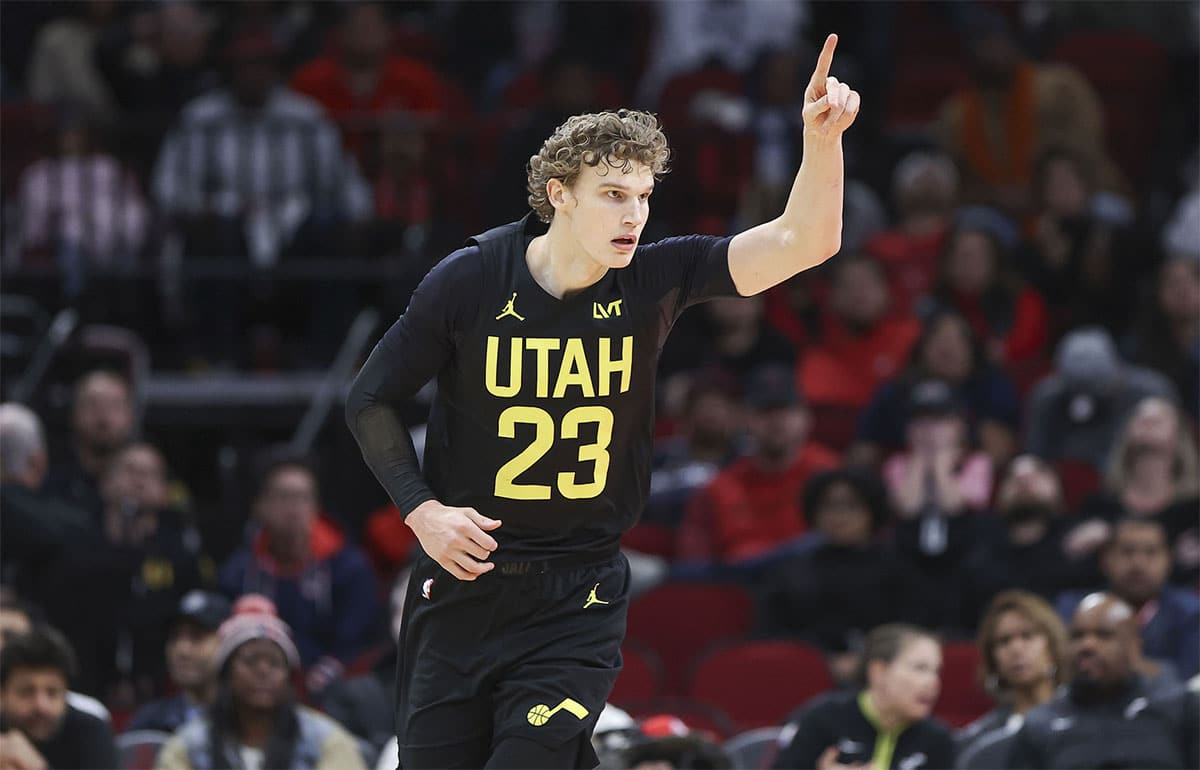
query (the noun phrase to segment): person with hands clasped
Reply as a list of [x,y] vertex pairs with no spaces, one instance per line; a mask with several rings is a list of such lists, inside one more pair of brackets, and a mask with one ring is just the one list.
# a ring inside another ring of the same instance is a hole
[[[532,214],[477,236],[432,269],[414,293],[405,314],[386,332],[351,386],[346,419],[370,467],[420,541],[400,630],[396,717],[402,767],[594,767],[591,732],[619,671],[628,597],[628,565],[619,551],[619,537],[637,521],[648,492],[653,444],[655,373],[664,338],[684,308],[717,296],[753,296],[833,256],[841,245],[844,174],[841,136],[859,114],[860,96],[830,74],[837,37],[829,35],[804,96],[804,157],[781,215],[731,238],[692,235],[641,244],[655,182],[666,172],[670,151],[656,116],[633,110],[576,115],[559,126],[530,160],[527,180]],[[434,377],[438,386],[427,433],[424,469],[420,468],[400,406]]]

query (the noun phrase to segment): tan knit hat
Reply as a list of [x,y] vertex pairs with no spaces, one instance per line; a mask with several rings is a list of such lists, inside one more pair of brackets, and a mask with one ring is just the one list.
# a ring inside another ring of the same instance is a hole
[[[252,603],[237,602],[243,608],[223,623],[218,630],[218,646],[214,656],[214,665],[217,672],[221,672],[234,652],[245,643],[258,639],[267,639],[276,643],[284,653],[290,668],[294,670],[300,668],[300,658],[288,625],[275,614],[256,610],[260,608],[274,608],[268,599],[262,597],[267,604],[256,606]],[[246,611],[248,603],[254,610]]]

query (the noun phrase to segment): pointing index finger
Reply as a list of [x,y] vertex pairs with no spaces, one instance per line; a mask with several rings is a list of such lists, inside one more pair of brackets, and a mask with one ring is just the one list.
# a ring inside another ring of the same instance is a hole
[[822,88],[829,74],[835,49],[838,41],[838,36],[835,34],[830,34],[827,38],[817,61],[816,67],[812,77],[811,84],[812,87]]

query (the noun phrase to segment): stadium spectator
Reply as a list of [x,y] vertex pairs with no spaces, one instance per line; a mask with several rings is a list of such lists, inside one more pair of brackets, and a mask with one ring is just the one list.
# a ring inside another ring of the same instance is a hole
[[98,524],[104,507],[99,488],[99,479],[119,450],[132,440],[138,430],[135,420],[131,385],[125,377],[111,370],[97,369],[83,374],[75,383],[71,415],[71,432],[67,446],[60,457],[53,457],[46,484],[47,488],[64,499],[90,512]]
[[[100,480],[104,507],[101,522],[102,538],[93,548],[76,553],[70,560],[64,560],[46,576],[46,608],[51,621],[76,643],[81,664],[81,686],[104,697],[115,709],[130,710],[141,700],[154,695],[165,673],[163,657],[168,625],[183,595],[211,580],[211,569],[194,540],[187,537],[169,506],[166,463],[159,449],[147,443],[133,443],[118,451]],[[89,601],[81,604],[78,599],[79,585],[89,586]]]
[[906,430],[908,441],[907,451],[893,456],[884,464],[883,475],[898,516],[903,519],[953,517],[965,512],[984,510],[992,497],[992,467],[990,459],[985,453],[971,450],[963,406],[947,383],[937,380],[928,380],[914,385],[910,393],[909,418]]
[[965,208],[957,213],[953,227],[947,236],[934,283],[932,297],[938,306],[955,308],[968,322],[977,336],[983,341],[989,360],[1012,371],[1013,366],[1039,361],[1047,342],[1049,333],[1048,311],[1045,302],[1038,292],[1023,282],[1011,267],[1012,253],[1017,244],[1017,233],[1014,225],[996,210],[982,208]]
[[681,519],[688,499],[711,481],[720,470],[736,459],[738,432],[741,425],[741,414],[736,380],[729,374],[715,368],[699,371],[688,383],[681,414],[672,435],[657,443],[648,499],[641,521],[676,526]]
[[83,105],[94,119],[110,121],[114,116],[112,96],[96,67],[94,56],[97,42],[107,25],[111,23],[118,10],[118,4],[110,0],[89,0],[76,4],[68,13],[44,26],[37,35],[28,71],[28,93],[35,101],[48,104],[73,103]]
[[274,265],[288,249],[318,249],[330,243],[340,227],[370,214],[369,193],[354,162],[343,153],[338,133],[317,103],[277,83],[279,51],[272,37],[263,29],[244,27],[235,31],[224,52],[231,74],[229,87],[197,98],[185,106],[179,123],[165,140],[154,174],[154,195],[161,210],[182,229],[189,250],[204,256],[247,256],[259,267]]
[[1089,82],[1067,65],[1033,62],[1024,56],[1007,19],[997,10],[972,8],[965,27],[965,50],[969,53],[971,84],[942,104],[937,129],[942,146],[965,171],[963,192],[965,200],[999,206],[1017,216],[1028,214],[1035,160],[1040,150],[1052,146],[1069,146],[1097,168],[1102,189],[1119,189],[1118,173],[1105,154],[1103,138],[1104,118],[1100,102]]
[[876,234],[864,244],[864,251],[879,260],[888,276],[895,314],[907,315],[916,310],[916,301],[931,289],[938,256],[943,250],[943,244],[957,202],[959,175],[953,163],[945,154],[926,151],[913,151],[899,161],[892,174],[892,196],[897,218],[895,227]]
[[919,599],[925,592],[916,575],[877,535],[890,524],[891,512],[884,487],[871,472],[848,468],[824,471],[813,476],[805,486],[802,506],[810,531],[818,540],[812,549],[781,560],[767,578],[763,591],[761,627],[764,634],[799,638],[820,647],[828,655],[832,672],[839,681],[851,680],[862,639],[869,630],[886,622],[922,620]]
[[255,532],[251,543],[237,551],[220,570],[219,585],[230,598],[252,592],[272,598],[282,619],[292,628],[311,691],[318,691],[364,652],[375,639],[378,609],[378,590],[367,557],[333,524],[321,514],[319,491],[314,470],[302,460],[292,457],[273,458],[261,475],[254,507]]
[[97,41],[95,56],[96,64],[122,118],[117,132],[123,155],[143,177],[150,172],[156,151],[185,104],[219,84],[209,56],[210,42],[215,25],[214,19],[189,0],[176,0],[156,7],[140,8],[115,20]]
[[3,580],[29,595],[35,595],[42,572],[71,548],[98,536],[97,526],[90,513],[49,495],[42,489],[49,468],[47,447],[42,423],[34,412],[21,404],[9,402],[0,405],[0,511],[0,551]]
[[880,264],[870,257],[843,255],[834,263],[829,305],[819,340],[803,354],[798,369],[799,386],[814,409],[825,405],[860,408],[865,407],[878,386],[895,375],[903,366],[921,330],[915,319],[891,316],[889,287]]
[[[1142,650],[1147,657],[1167,662],[1185,680],[1200,672],[1200,600],[1194,592],[1168,585],[1171,563],[1165,527],[1153,518],[1125,518],[1114,526],[1111,539],[1101,553],[1101,567],[1111,593],[1134,609],[1136,625],[1140,632]],[[1067,593],[1059,598],[1059,609],[1065,617],[1080,601],[1080,593]]]
[[[21,598],[19,594],[8,586],[0,586],[0,649],[11,639],[30,632],[36,627],[44,623],[42,610],[34,604]],[[67,704],[75,709],[95,717],[106,723],[111,723],[112,719],[110,712],[101,702],[94,698],[75,691],[67,691]]]
[[764,366],[778,364],[795,367],[796,351],[784,336],[765,323],[765,300],[761,294],[749,297],[720,297],[707,302],[701,307],[682,315],[674,332],[665,344],[660,370],[665,377],[681,372],[691,375],[697,370],[709,366],[716,367],[743,380],[749,374]]
[[857,463],[875,465],[906,446],[911,390],[918,382],[933,379],[948,383],[965,408],[971,435],[988,454],[996,465],[1004,464],[1015,450],[1018,418],[1018,398],[1014,385],[1003,371],[989,362],[964,318],[952,309],[936,312],[925,321],[921,335],[913,346],[911,358],[903,372],[877,389],[861,418],[858,439],[848,454]]
[[1046,601],[1054,601],[1062,591],[1086,585],[1098,577],[1092,564],[1067,558],[1063,540],[1069,527],[1062,486],[1057,475],[1044,461],[1031,455],[1023,455],[1016,458],[1007,468],[998,486],[995,503],[996,517],[980,517],[974,532],[976,542],[964,566],[964,609],[969,613],[963,624],[969,628],[975,627],[977,617],[996,596],[1007,589],[1020,589],[1034,594]]
[[1181,585],[1195,587],[1200,570],[1200,538],[1196,513],[1200,503],[1200,459],[1194,439],[1175,404],[1163,398],[1148,398],[1139,403],[1120,433],[1110,456],[1104,479],[1104,488],[1082,501],[1079,513],[1084,521],[1072,531],[1069,542],[1077,553],[1087,554],[1111,534],[1106,525],[1127,515],[1159,519],[1166,528],[1174,563],[1173,580]]
[[958,750],[957,767],[1002,767],[1011,737],[1020,727],[1029,711],[1051,699],[1057,687],[1067,681],[1067,635],[1065,627],[1051,606],[1039,596],[1018,590],[1011,590],[998,594],[988,605],[981,622],[978,637],[982,679],[987,690],[997,702],[997,707],[958,732],[956,739]]
[[305,64],[293,75],[290,85],[293,90],[318,102],[341,130],[345,146],[358,160],[362,167],[367,168],[370,137],[379,129],[379,120],[389,113],[399,112],[416,113],[428,118],[436,118],[445,108],[445,89],[436,73],[420,61],[392,53],[393,29],[385,3],[363,2],[347,7],[329,52]]
[[1181,254],[1170,258],[1159,268],[1152,298],[1140,305],[1141,310],[1133,333],[1122,344],[1131,361],[1163,373],[1168,377],[1183,400],[1183,407],[1194,424],[1200,421],[1200,254]]
[[0,765],[17,768],[116,768],[118,763],[112,732],[106,721],[75,708],[68,703],[68,685],[75,668],[74,656],[69,643],[59,632],[43,625],[8,640],[0,652]]
[[1029,243],[1016,253],[1022,273],[1045,299],[1050,312],[1052,340],[1057,340],[1067,330],[1082,325],[1102,325],[1115,335],[1125,328],[1132,306],[1128,298],[1129,288],[1139,280],[1134,263],[1123,256],[1138,249],[1131,241],[1127,226],[1133,215],[1127,204],[1113,196],[1100,193],[1095,190],[1094,171],[1077,153],[1061,148],[1048,148],[1039,158],[1035,167],[1034,188],[1037,212]]
[[216,700],[200,718],[190,721],[165,744],[156,762],[157,770],[214,770],[221,767],[326,770],[364,770],[365,766],[352,737],[338,723],[297,703],[289,679],[300,667],[300,657],[287,625],[275,615],[254,611],[235,614],[221,625],[213,661],[218,680]]
[[807,440],[809,414],[795,386],[794,373],[790,367],[766,366],[754,371],[746,392],[747,419],[755,450],[717,474],[713,481],[691,500],[678,534],[676,554],[681,561],[703,564],[729,564],[757,562],[774,557],[804,533],[806,528],[800,504],[803,486],[812,474],[838,465],[837,454]]
[[1155,698],[1135,669],[1139,642],[1132,610],[1120,600],[1105,594],[1091,594],[1081,602],[1071,618],[1069,652],[1071,667],[1069,685],[1050,700],[1027,714],[1005,766],[1019,770],[1039,768],[1089,768],[1105,766],[1179,768],[1200,766],[1195,734],[1200,715],[1195,694],[1182,689]]
[[820,695],[793,715],[780,737],[780,750],[774,761],[774,768],[828,770],[844,766],[949,768],[953,765],[954,751],[952,734],[943,724],[930,716],[940,691],[941,648],[939,642],[926,631],[902,624],[889,624],[871,630],[864,643],[858,683],[862,690]]
[[90,274],[130,272],[137,265],[148,235],[150,216],[137,181],[119,160],[98,146],[93,128],[84,115],[65,108],[59,114],[56,153],[39,160],[23,171],[20,183],[20,196],[22,261],[51,263],[57,267],[66,297],[77,297],[87,285]]
[[1161,374],[1148,369],[1127,365],[1119,358],[1112,338],[1105,330],[1095,327],[1085,327],[1071,332],[1059,343],[1055,358],[1055,371],[1039,382],[1030,393],[1025,421],[1025,450],[1052,463],[1067,459],[1086,463],[1097,471],[1102,471],[1123,425],[1142,399],[1153,396],[1174,399],[1173,387]]
[[149,702],[140,707],[127,725],[127,730],[153,730],[173,733],[186,722],[201,715],[204,709],[213,703],[216,693],[216,682],[213,661],[219,640],[217,630],[230,614],[229,601],[217,594],[196,590],[188,593],[181,599],[166,642],[165,655],[171,685],[179,690],[176,694]]

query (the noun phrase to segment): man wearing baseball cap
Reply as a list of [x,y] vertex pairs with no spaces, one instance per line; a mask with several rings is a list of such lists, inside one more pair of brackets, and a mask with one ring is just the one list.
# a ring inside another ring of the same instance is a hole
[[172,625],[166,646],[166,658],[169,676],[179,691],[175,696],[156,700],[142,706],[133,716],[128,728],[173,732],[212,703],[216,689],[213,661],[218,639],[217,630],[230,614],[230,604],[222,595],[194,589],[181,599]]
[[211,664],[216,673],[216,694],[211,706],[179,729],[163,748],[157,760],[156,770],[209,770],[213,768],[303,770],[366,770],[354,739],[339,725],[325,716],[296,703],[291,683],[300,668],[300,656],[287,624],[271,611],[270,602],[250,603],[241,600],[234,614],[219,627]]

